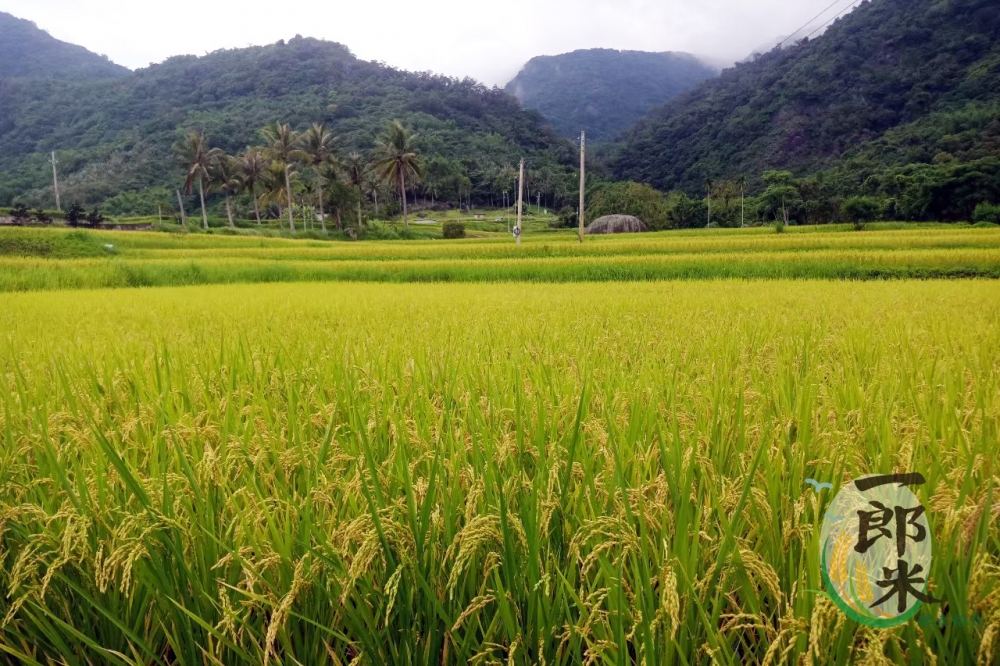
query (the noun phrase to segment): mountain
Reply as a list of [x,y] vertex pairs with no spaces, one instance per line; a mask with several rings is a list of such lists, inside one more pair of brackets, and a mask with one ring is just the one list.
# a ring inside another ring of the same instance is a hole
[[30,22],[0,11],[0,42],[3,46],[3,55],[0,59],[0,79],[18,78],[83,79],[120,78],[129,76],[129,70],[113,63],[105,57],[92,53],[84,48],[57,40],[38,28]]
[[537,57],[528,62],[518,76],[507,85],[506,90],[517,97],[527,109],[537,109],[562,136],[576,138],[583,129],[594,141],[611,141],[652,109],[665,103],[717,75],[717,70],[689,54],[668,52],[662,53],[594,49],[578,51],[562,55]]
[[[537,181],[547,183],[551,196],[572,199],[575,186],[570,172],[575,161],[572,145],[545,126],[539,114],[523,110],[514,97],[472,81],[406,72],[358,59],[344,46],[329,42],[300,37],[268,46],[219,51],[202,57],[179,56],[120,79],[90,81],[73,85],[47,80],[0,81],[0,206],[16,199],[52,205],[48,152],[58,150],[63,200],[94,204],[154,188],[165,202],[184,179],[171,147],[189,130],[204,131],[212,145],[233,153],[259,141],[259,129],[277,120],[300,130],[321,121],[338,137],[341,156],[353,150],[369,154],[388,122],[398,120],[418,132],[420,153],[434,166],[434,177],[454,183],[470,178],[473,198],[487,202],[505,186],[495,177],[500,168],[525,156]],[[156,205],[147,199],[141,209],[155,213]],[[437,198],[447,196],[434,185]],[[142,212],[135,206],[122,212]]]
[[944,170],[1000,156],[1000,13],[995,0],[870,0],[836,23],[821,37],[769,52],[751,62],[741,64],[653,112],[625,135],[610,166],[618,178],[646,182],[660,189],[703,193],[706,178],[733,178],[742,173],[754,179],[767,169],[787,169],[800,176],[824,170],[846,190],[860,188],[889,197],[897,196],[888,184],[898,177],[914,176],[914,165],[923,164]]

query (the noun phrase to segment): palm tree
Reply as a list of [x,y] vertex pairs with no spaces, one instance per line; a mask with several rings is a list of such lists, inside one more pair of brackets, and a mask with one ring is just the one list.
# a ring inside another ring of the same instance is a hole
[[740,189],[741,195],[741,228],[745,227],[745,190],[748,188],[749,184],[748,180],[745,174],[741,174],[736,181],[736,186]]
[[318,197],[320,216],[323,233],[327,233],[325,218],[323,188],[323,181],[324,177],[322,167],[335,161],[335,157],[333,148],[336,138],[321,124],[313,124],[302,137],[300,143],[301,151],[306,157],[306,162],[314,168],[316,174],[315,187],[318,193]]
[[[299,181],[298,185],[293,188],[295,193],[299,195],[302,201],[312,201],[317,191],[317,185],[315,181],[304,181]],[[303,204],[299,207],[302,215],[303,231],[313,230],[315,222],[316,207]],[[322,229],[326,234],[325,222]]]
[[359,197],[358,202],[358,230],[360,231],[362,224],[362,205],[364,197],[364,188],[369,169],[368,163],[360,153],[353,152],[347,157],[346,168],[346,176],[349,183],[358,190]]
[[209,148],[207,139],[202,132],[191,131],[187,137],[175,146],[176,153],[187,169],[185,184],[185,193],[190,194],[194,184],[198,184],[203,222],[203,227],[208,230],[208,222],[204,191],[205,187],[205,182],[209,177],[209,172],[214,162],[222,154],[220,150]]
[[508,192],[518,178],[518,173],[510,163],[506,163],[499,171],[498,176],[503,192],[504,200],[504,217],[506,218],[509,212],[508,197]]
[[231,204],[231,198],[234,191],[238,190],[241,184],[241,173],[236,159],[221,152],[209,167],[210,184],[212,188],[225,194],[227,216],[230,228],[235,228]]
[[261,149],[248,147],[244,153],[238,157],[238,164],[241,175],[241,186],[243,191],[249,193],[253,201],[255,215],[259,227],[261,224],[261,216],[259,208],[259,201],[257,195],[257,186],[263,178],[267,165],[267,161]]
[[376,153],[375,161],[372,167],[378,176],[387,183],[398,182],[403,205],[404,225],[408,230],[408,209],[406,191],[406,177],[420,177],[422,173],[419,158],[415,150],[415,142],[417,135],[410,132],[397,121],[394,121],[380,139]]
[[375,217],[379,218],[379,194],[384,192],[385,183],[378,178],[372,171],[371,163],[369,163],[365,176],[363,185],[364,193],[373,200],[375,211]]
[[261,180],[264,192],[261,198],[266,205],[276,205],[278,209],[279,228],[282,228],[282,221],[285,208],[293,208],[294,202],[292,195],[291,186],[292,182],[297,182],[299,174],[294,173],[286,178],[287,172],[284,166],[277,162],[271,162],[266,165]]
[[708,223],[706,228],[711,228],[711,200],[712,192],[714,185],[713,181],[710,177],[706,179],[705,184],[707,192],[708,218]]
[[286,124],[276,123],[263,129],[262,136],[267,144],[267,151],[272,160],[283,168],[289,215],[290,232],[295,233],[295,225],[292,207],[293,198],[291,184],[291,168],[294,163],[303,159],[303,154],[297,147],[299,136]]

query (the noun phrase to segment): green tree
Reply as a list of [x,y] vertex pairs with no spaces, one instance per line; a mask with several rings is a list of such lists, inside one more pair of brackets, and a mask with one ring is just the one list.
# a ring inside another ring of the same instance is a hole
[[267,206],[276,206],[278,210],[279,228],[283,228],[282,223],[284,216],[284,210],[294,207],[294,199],[292,195],[292,185],[298,182],[300,176],[297,172],[289,173],[283,165],[277,162],[269,162],[265,168],[261,181],[263,192],[261,199]]
[[865,228],[868,223],[876,221],[881,215],[883,211],[883,205],[879,200],[869,197],[863,197],[858,196],[847,199],[843,204],[841,209],[843,216],[853,223],[856,230],[861,230]]
[[666,201],[668,228],[681,229],[698,227],[705,214],[703,201],[691,199],[685,192],[676,191],[667,194]]
[[72,203],[67,212],[66,217],[67,225],[74,228],[78,227],[83,218],[84,220],[85,212],[82,206],[77,202]]
[[231,200],[233,193],[241,187],[241,169],[236,159],[221,152],[209,167],[209,180],[211,189],[223,193],[225,200],[227,216],[230,228],[235,228],[234,220],[232,211]]
[[606,215],[629,215],[639,218],[651,229],[664,229],[669,226],[667,205],[663,194],[648,185],[628,182],[604,183],[597,186],[589,197],[587,219],[593,220]]
[[795,184],[795,179],[793,174],[787,171],[768,171],[762,177],[768,187],[761,196],[761,201],[763,212],[771,214],[776,220],[780,211],[781,220],[784,225],[789,224],[792,214],[798,211],[802,204],[801,194]]
[[500,168],[497,175],[497,179],[503,194],[505,215],[512,204],[508,198],[508,193],[514,186],[518,177],[518,171],[510,163],[506,163],[503,167]]
[[745,227],[745,193],[749,186],[749,182],[745,174],[740,174],[737,179],[735,185],[740,190],[741,200],[741,228]]
[[214,161],[221,155],[221,151],[209,148],[208,140],[203,133],[193,131],[184,139],[175,146],[178,157],[187,168],[187,173],[184,187],[186,193],[190,194],[196,182],[198,186],[203,223],[203,228],[208,230],[208,219],[205,201],[205,185],[209,177],[209,171]]
[[289,228],[291,232],[295,234],[294,205],[294,199],[292,193],[292,166],[297,162],[303,161],[307,158],[304,153],[298,149],[299,136],[289,125],[276,122],[262,130],[261,134],[266,144],[266,149],[271,159],[282,168],[285,183]]
[[99,207],[95,207],[87,216],[87,221],[91,227],[96,228],[100,226],[105,220],[105,219],[101,212]]
[[12,223],[16,226],[24,226],[30,219],[30,211],[24,203],[20,203],[15,205],[11,212],[11,217]]
[[422,169],[415,145],[417,135],[404,128],[398,121],[394,121],[380,138],[376,152],[373,167],[376,174],[386,183],[398,182],[401,197],[405,228],[409,229],[406,184],[408,178],[422,177]]
[[358,192],[357,222],[359,233],[362,226],[362,205],[364,198],[364,189],[369,170],[369,166],[364,156],[357,152],[352,152],[348,157],[345,166],[345,173],[347,180]]
[[981,203],[975,207],[972,221],[976,223],[985,223],[1000,224],[1000,205],[992,205],[988,203]]
[[48,225],[52,223],[52,219],[45,210],[39,207],[33,211],[33,216],[39,223],[44,225]]
[[323,185],[324,177],[323,171],[325,166],[333,164],[336,160],[334,149],[334,145],[337,139],[321,124],[313,124],[301,138],[301,152],[305,155],[305,160],[315,171],[315,186],[318,196],[319,210],[323,234],[327,234],[326,218],[324,207]]
[[328,171],[328,176],[335,176],[329,179],[326,195],[330,209],[336,218],[338,229],[343,230],[343,216],[353,209],[358,200],[359,195],[356,189],[333,174]]
[[249,147],[238,157],[238,163],[241,179],[241,190],[251,196],[253,207],[258,226],[262,225],[257,192],[258,185],[263,178],[267,165],[267,161],[262,150],[257,147]]

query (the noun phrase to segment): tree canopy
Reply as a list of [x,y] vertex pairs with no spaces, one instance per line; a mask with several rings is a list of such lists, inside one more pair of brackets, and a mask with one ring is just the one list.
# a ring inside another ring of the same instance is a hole
[[98,204],[121,194],[159,188],[171,191],[183,177],[182,168],[170,158],[172,145],[191,131],[201,131],[218,147],[233,155],[257,141],[260,128],[278,120],[299,133],[320,122],[336,137],[343,152],[370,152],[387,123],[396,119],[420,134],[422,155],[445,159],[472,184],[470,196],[482,202],[499,193],[491,190],[491,172],[525,155],[532,168],[561,175],[549,180],[558,185],[578,161],[571,143],[560,139],[535,112],[523,110],[513,96],[473,81],[406,72],[357,59],[344,45],[298,37],[269,46],[219,51],[203,57],[176,57],[118,80],[66,82],[19,80],[0,83],[0,206],[21,198],[31,204],[51,204],[51,175],[47,154],[57,150],[64,199]]
[[[626,135],[612,163],[617,178],[647,182],[662,190],[682,189],[690,193],[699,192],[706,177],[734,178],[740,173],[760,174],[772,168],[788,169],[798,176],[824,171],[841,192],[857,193],[869,177],[890,181],[901,170],[916,164],[930,165],[923,175],[932,180],[961,165],[997,155],[1000,148],[1000,17],[995,0],[871,0],[834,24],[822,37],[770,52],[752,62],[741,64],[651,114]],[[892,197],[892,186],[879,193]]]

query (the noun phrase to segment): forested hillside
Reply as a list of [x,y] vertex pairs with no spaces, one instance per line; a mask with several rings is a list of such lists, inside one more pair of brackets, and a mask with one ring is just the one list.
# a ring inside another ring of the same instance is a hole
[[[276,120],[304,130],[310,123],[323,122],[337,136],[336,151],[344,156],[353,149],[367,154],[389,122],[397,119],[419,134],[417,147],[434,172],[456,175],[449,183],[468,182],[473,199],[488,200],[511,188],[505,167],[525,155],[538,188],[552,199],[575,191],[570,169],[575,162],[572,145],[544,126],[539,114],[522,110],[514,97],[472,81],[399,71],[380,64],[361,61],[339,44],[300,37],[270,46],[217,52],[203,57],[176,57],[119,81],[93,81],[75,85],[43,80],[0,81],[0,206],[17,199],[33,204],[51,202],[49,152],[56,149],[62,174],[63,199],[95,205],[123,193],[156,189],[160,196],[183,183],[183,169],[174,159],[173,144],[189,130],[203,131],[213,146],[234,153],[259,140],[259,129]],[[436,188],[434,194],[441,199],[456,194]]]
[[65,79],[86,79],[124,77],[129,75],[129,70],[113,63],[105,57],[93,53],[84,48],[57,40],[28,21],[0,11],[0,79],[20,77]]
[[688,53],[661,53],[592,49],[555,56],[536,57],[529,62],[506,89],[517,97],[525,107],[539,111],[562,136],[573,137],[585,130],[590,138],[597,141],[611,141],[652,109],[671,100],[717,74],[716,70]]
[[[891,198],[925,198],[927,216],[962,217],[977,198],[1000,196],[1000,139],[1000,11],[995,0],[871,0],[832,26],[821,38],[768,54],[724,72],[721,76],[654,112],[626,135],[613,163],[613,171],[620,178],[646,182],[664,190],[680,189],[703,195],[707,179],[734,178],[745,173],[760,186],[760,173],[773,168],[789,169],[798,176],[821,172],[820,185],[832,191],[859,192]],[[951,197],[955,188],[971,190],[956,209],[951,203],[935,206],[934,198]]]

